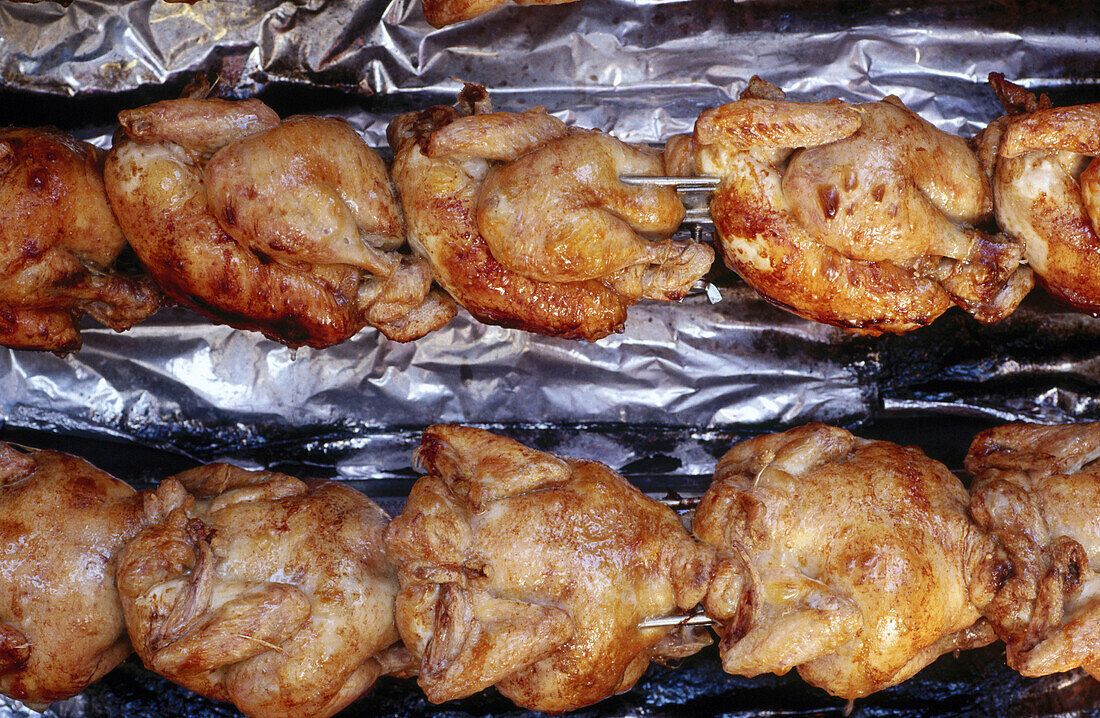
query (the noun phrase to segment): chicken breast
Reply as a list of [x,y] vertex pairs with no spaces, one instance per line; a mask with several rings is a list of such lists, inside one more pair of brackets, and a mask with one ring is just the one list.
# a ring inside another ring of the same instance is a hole
[[257,331],[291,346],[325,347],[346,340],[368,323],[396,341],[409,341],[448,323],[456,311],[452,301],[432,287],[431,274],[425,261],[396,251],[404,242],[402,221],[383,162],[345,121],[336,118],[293,117],[281,122],[274,112],[257,100],[182,99],[157,103],[120,114],[121,129],[105,165],[107,190],[119,221],[142,262],[171,297],[219,322]]
[[595,340],[622,329],[628,306],[643,298],[677,301],[710,268],[714,252],[703,244],[669,240],[684,218],[684,209],[672,189],[624,184],[618,177],[625,174],[660,176],[664,171],[659,151],[630,145],[602,133],[569,128],[540,108],[521,113],[493,113],[483,87],[467,85],[456,108],[438,107],[397,117],[390,125],[389,135],[396,157],[392,170],[408,223],[410,244],[429,261],[441,285],[480,321],[557,336]]
[[971,512],[979,524],[997,537],[1015,569],[984,612],[1006,644],[1008,665],[1027,676],[1040,676],[1081,667],[1100,679],[1100,520],[1100,422],[1050,426],[1016,423],[984,431],[974,439],[966,459],[967,468],[973,475]]
[[696,163],[703,173],[723,179],[710,205],[726,264],[771,302],[808,318],[867,334],[907,331],[929,323],[956,303],[982,322],[998,321],[1012,311],[1032,287],[1031,271],[1021,267],[1022,247],[1014,240],[975,229],[992,214],[990,186],[977,158],[962,139],[940,131],[904,107],[895,96],[880,102],[850,105],[838,101],[807,103],[785,101],[777,88],[755,78],[739,101],[702,113],[695,127]]
[[0,133],[0,344],[16,348],[66,351],[78,349],[81,342],[76,322],[85,314],[120,332],[143,320],[162,306],[163,296],[149,278],[123,275],[115,270],[116,261],[126,247],[126,240],[108,205],[102,175],[104,152],[53,129],[1,128]]
[[76,457],[52,451],[22,450],[0,441],[0,692],[38,709],[75,695],[111,670],[131,652],[116,588],[116,557],[124,544],[141,530],[143,523],[142,499],[131,487]]
[[416,483],[404,510],[387,531],[386,545],[399,570],[401,590],[397,600],[397,622],[406,645],[420,660],[419,682],[431,702],[440,702],[470,695],[492,685],[522,707],[558,713],[585,706],[632,687],[652,660],[690,655],[710,642],[703,632],[686,627],[638,628],[638,622],[694,606],[706,592],[714,551],[693,541],[674,512],[642,494],[601,463],[555,457],[482,430],[452,425],[427,428],[417,457],[429,474]]
[[167,479],[145,503],[149,527],[124,548],[119,560],[118,589],[134,648],[147,667],[191,690],[217,700],[230,701],[252,718],[331,716],[368,690],[380,674],[405,672],[411,660],[399,643],[392,611],[398,582],[381,544],[388,517],[376,504],[352,489],[331,481],[302,481],[282,474],[250,471],[214,463]]
[[844,429],[814,424],[756,438],[735,445],[719,462],[714,481],[695,511],[694,534],[719,548],[719,565],[705,602],[708,615],[720,621],[720,651],[724,670],[735,675],[783,674],[795,667],[806,681],[839,697],[853,699],[904,681],[944,653],[988,644],[996,639],[980,613],[1007,572],[991,538],[969,520],[967,491],[952,473],[914,448],[857,438]]

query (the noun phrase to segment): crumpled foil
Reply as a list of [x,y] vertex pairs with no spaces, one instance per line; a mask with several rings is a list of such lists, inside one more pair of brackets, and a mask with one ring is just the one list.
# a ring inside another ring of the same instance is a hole
[[[255,334],[217,326],[186,310],[168,309],[123,335],[86,321],[83,350],[68,356],[0,349],[0,439],[73,450],[142,487],[198,461],[220,459],[348,480],[395,512],[416,475],[411,456],[425,425],[451,421],[491,428],[544,450],[603,460],[653,495],[702,492],[719,455],[739,439],[820,419],[867,435],[916,445],[957,471],[973,433],[1002,421],[1100,419],[1100,321],[1058,305],[1037,289],[1008,321],[985,327],[954,309],[928,327],[902,336],[860,338],[774,309],[735,278],[715,272],[722,299],[713,305],[702,292],[676,305],[644,301],[631,309],[625,333],[590,344],[481,325],[462,312],[448,327],[413,343],[397,345],[369,328],[337,348],[293,351]],[[498,109],[521,110],[539,103],[570,123],[611,131],[625,140],[655,143],[690,129],[699,111],[730,100],[757,73],[801,99],[877,100],[890,93],[943,129],[970,137],[1000,112],[984,77],[995,70],[1066,103],[1100,100],[1100,13],[1069,3],[996,0],[947,3],[684,0],[592,0],[552,7],[508,8],[439,31],[425,24],[418,0],[201,0],[193,5],[147,0],[77,0],[70,5],[0,3],[0,124],[52,123],[107,148],[118,110],[175,95],[196,70],[218,78],[218,91],[234,96],[258,94],[282,113],[336,114],[348,118],[374,146],[384,147],[386,123],[397,113],[451,101],[463,80],[486,84]],[[1100,685],[1079,673],[1024,680],[1003,666],[1002,648],[992,647],[944,658],[909,682],[857,702],[854,715],[1084,715],[1100,698]],[[839,715],[845,705],[791,677],[744,680],[722,674],[713,649],[676,670],[653,668],[635,689],[581,715]],[[51,709],[55,716],[237,715],[230,707],[203,700],[142,670],[133,659],[83,694]],[[410,681],[385,680],[347,715],[527,715],[491,692],[440,707],[429,706]],[[0,718],[30,713],[17,702],[0,698]]]

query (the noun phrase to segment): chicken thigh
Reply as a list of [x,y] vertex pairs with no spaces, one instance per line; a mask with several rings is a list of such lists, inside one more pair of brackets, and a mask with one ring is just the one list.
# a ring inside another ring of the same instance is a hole
[[684,209],[672,189],[623,184],[620,174],[660,175],[664,172],[659,151],[627,144],[600,132],[572,129],[540,108],[522,113],[492,113],[483,87],[468,85],[459,98],[459,108],[439,107],[400,116],[391,123],[388,134],[396,155],[393,172],[409,225],[409,243],[430,261],[441,284],[480,321],[558,336],[595,340],[622,329],[627,307],[642,298],[669,300],[680,299],[712,264],[713,251],[703,244],[668,240],[684,218]]
[[709,582],[714,550],[693,541],[674,512],[642,494],[601,463],[555,457],[481,430],[450,425],[427,428],[418,455],[428,474],[416,483],[404,510],[387,531],[387,547],[400,572],[401,590],[397,600],[397,623],[407,646],[420,660],[419,683],[433,703],[468,696],[491,685],[523,707],[550,712],[570,711],[631,688],[651,661],[690,655],[710,642],[703,632],[686,627],[638,628],[641,620],[669,615],[700,602]]
[[162,305],[162,295],[149,278],[125,276],[111,269],[126,246],[126,240],[108,205],[102,177],[103,151],[52,129],[0,128],[0,345],[20,348],[65,351],[80,348],[80,336],[75,322],[85,313],[119,332],[145,319]]
[[119,114],[121,129],[106,164],[106,181],[111,203],[138,256],[170,296],[220,322],[257,331],[291,346],[325,347],[343,341],[368,323],[399,342],[414,339],[447,323],[456,313],[452,300],[431,287],[432,277],[425,261],[396,251],[403,243],[403,224],[383,162],[345,121],[336,118],[293,117],[281,122],[274,112],[257,100],[186,99],[161,102]]
[[944,653],[987,644],[996,639],[978,611],[989,601],[1004,571],[992,540],[967,518],[967,491],[952,473],[914,448],[860,439],[842,429],[813,424],[784,432],[758,437],[734,446],[720,461],[715,480],[695,512],[694,533],[719,549],[719,564],[704,604],[708,614],[720,622],[720,652],[724,669],[734,675],[783,674],[795,667],[806,681],[839,697],[853,699],[902,682]]
[[118,588],[134,648],[147,667],[200,694],[232,703],[253,718],[285,717],[301,718],[331,716],[368,690],[379,675],[406,671],[412,658],[400,647],[392,609],[398,582],[381,544],[388,517],[379,507],[358,492],[331,481],[303,481],[277,473],[250,471],[215,463],[186,472],[164,482],[144,504],[150,526],[127,545],[119,557]]
[[983,322],[997,321],[1012,312],[1033,284],[1029,270],[1020,267],[1022,248],[1014,241],[975,229],[992,214],[990,186],[977,158],[962,139],[943,133],[904,107],[897,98],[852,106],[838,101],[802,103],[785,101],[777,88],[755,78],[739,101],[702,113],[696,125],[697,164],[703,173],[722,178],[710,207],[727,265],[770,301],[804,317],[868,334],[907,331],[931,322],[955,303]]
[[0,441],[0,692],[42,710],[48,704],[73,696],[111,670],[131,652],[115,584],[116,557],[122,546],[144,526],[141,498],[131,487],[76,457],[52,451],[22,451]]
[[989,79],[1009,114],[995,121],[978,137],[982,155],[992,175],[997,219],[1003,231],[1022,242],[1026,258],[1042,285],[1055,297],[1089,313],[1100,316],[1100,274],[1095,261],[1100,245],[1100,104],[1053,108],[1045,95],[1039,98],[995,73]]
[[1008,665],[1029,677],[1082,668],[1100,679],[1100,507],[1100,422],[1056,426],[1009,424],[980,433],[971,445],[965,464],[974,475],[971,510],[975,519],[1001,542],[1015,570],[984,612],[1006,644]]

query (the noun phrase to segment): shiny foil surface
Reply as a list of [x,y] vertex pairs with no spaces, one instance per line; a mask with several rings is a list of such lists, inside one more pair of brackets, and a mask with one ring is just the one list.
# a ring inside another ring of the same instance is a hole
[[[85,321],[83,349],[67,356],[0,349],[0,438],[75,452],[141,487],[198,462],[219,459],[347,480],[396,512],[416,475],[411,457],[424,426],[453,421],[490,428],[545,450],[604,461],[653,495],[702,493],[718,457],[737,440],[818,420],[842,425],[866,436],[917,445],[956,471],[974,433],[1005,420],[1100,420],[1100,321],[1056,303],[1037,288],[1009,320],[987,327],[953,309],[930,326],[906,335],[864,339],[772,308],[736,278],[715,268],[714,304],[702,290],[679,304],[643,302],[631,308],[624,333],[590,344],[481,325],[462,312],[448,327],[410,344],[393,343],[369,328],[337,348],[294,351],[250,333],[214,325],[183,309],[167,309],[122,335]],[[107,148],[118,110],[175,96],[196,71],[218,79],[217,92],[238,97],[257,94],[284,115],[300,112],[346,116],[375,147],[385,147],[385,125],[397,113],[451,101],[463,80],[486,84],[497,108],[520,111],[538,103],[570,123],[607,130],[626,140],[653,143],[690,129],[699,111],[733,99],[752,74],[760,74],[798,99],[877,100],[890,93],[943,129],[970,137],[1000,113],[984,77],[995,70],[1064,104],[1100,100],[1100,14],[1090,3],[825,1],[591,0],[551,7],[510,7],[438,31],[426,25],[418,0],[201,0],[191,5],[150,1],[0,2],[0,124],[53,124]],[[855,703],[853,715],[1094,715],[1100,686],[1080,672],[1025,680],[1006,668],[998,645],[942,659],[912,680]],[[654,667],[633,690],[578,715],[841,715],[846,705],[792,676],[743,679],[724,675],[712,648],[675,669]],[[204,700],[145,671],[132,659],[103,681],[47,712],[48,716],[237,716],[232,707]],[[430,706],[412,681],[385,680],[344,715],[439,716],[527,715],[491,691],[457,703]],[[34,714],[16,702],[0,698],[0,717]]]

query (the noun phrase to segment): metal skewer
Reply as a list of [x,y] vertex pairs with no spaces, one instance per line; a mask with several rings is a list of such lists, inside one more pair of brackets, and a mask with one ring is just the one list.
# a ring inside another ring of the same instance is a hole
[[691,626],[711,626],[718,625],[718,621],[712,618],[700,610],[694,613],[653,618],[641,621],[638,625],[639,629],[666,627]]
[[683,496],[673,491],[667,491],[664,495],[660,496],[653,494],[647,494],[662,504],[676,511],[684,511],[695,508],[702,499],[702,495],[691,495]]
[[649,185],[673,187],[677,192],[708,192],[716,190],[720,182],[720,177],[701,176],[695,177],[628,175],[622,175],[619,180],[626,184],[639,185]]
[[[696,177],[680,177],[633,175],[623,175],[619,178],[624,184],[640,186],[648,185],[652,186],[671,187],[681,193],[706,192],[712,192],[716,190],[721,178],[704,176]],[[684,221],[693,225],[693,236],[699,232],[698,225],[714,225],[706,206],[687,209]],[[700,239],[695,236],[696,242]]]
[[684,222],[713,225],[713,221],[709,213],[709,208],[704,207],[692,208],[686,210]]

